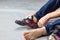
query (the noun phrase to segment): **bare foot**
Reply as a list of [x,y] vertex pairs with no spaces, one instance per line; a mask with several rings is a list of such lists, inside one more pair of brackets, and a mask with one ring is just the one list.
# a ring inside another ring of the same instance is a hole
[[29,34],[30,36],[31,34],[30,35],[31,31],[32,30],[25,32],[24,33],[24,38],[27,40],[35,40],[31,38],[30,38]]
[[26,40],[34,40],[38,37],[44,35],[46,35],[46,32],[44,27],[42,28],[34,29],[27,32],[24,32],[24,36]]

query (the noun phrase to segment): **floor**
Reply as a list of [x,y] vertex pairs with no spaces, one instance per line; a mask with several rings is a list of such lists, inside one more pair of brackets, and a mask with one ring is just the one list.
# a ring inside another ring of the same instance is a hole
[[[23,32],[28,30],[31,29],[27,26],[22,26],[15,24],[15,20],[17,19],[21,19],[20,20],[24,18],[28,15],[30,15],[35,12],[39,10],[47,1],[48,0],[0,0],[0,40],[25,40],[23,36]],[[35,40],[47,40],[47,37],[42,37],[37,39]]]

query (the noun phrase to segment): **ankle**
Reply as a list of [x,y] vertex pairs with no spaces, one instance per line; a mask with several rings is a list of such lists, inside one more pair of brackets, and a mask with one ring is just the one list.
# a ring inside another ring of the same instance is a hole
[[34,15],[33,17],[33,21],[36,23],[37,23],[37,19]]

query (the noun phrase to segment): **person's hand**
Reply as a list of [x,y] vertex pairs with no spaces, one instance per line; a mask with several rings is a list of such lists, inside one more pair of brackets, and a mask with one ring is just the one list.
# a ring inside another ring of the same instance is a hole
[[38,27],[42,27],[46,25],[45,24],[48,22],[48,18],[46,17],[42,17],[38,22]]

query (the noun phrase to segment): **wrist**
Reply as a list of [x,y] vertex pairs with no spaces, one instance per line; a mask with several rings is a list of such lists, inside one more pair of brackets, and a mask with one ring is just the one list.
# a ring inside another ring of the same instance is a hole
[[45,20],[49,20],[50,18],[50,16],[48,15],[46,15],[44,16]]

